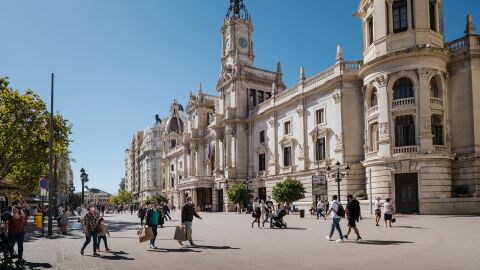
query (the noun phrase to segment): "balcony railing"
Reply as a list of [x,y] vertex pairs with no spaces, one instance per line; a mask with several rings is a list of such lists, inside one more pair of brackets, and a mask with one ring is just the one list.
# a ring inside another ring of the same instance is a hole
[[393,100],[392,105],[392,107],[396,107],[405,106],[414,105],[415,103],[415,98],[413,97],[411,98],[407,98],[403,99]]
[[430,98],[430,103],[433,104],[443,106],[443,100],[439,98],[431,97]]
[[467,43],[467,38],[465,37],[463,37],[456,40],[446,43],[446,46],[451,53],[456,54],[461,50],[467,48],[468,44]]
[[412,146],[394,147],[393,149],[393,153],[396,154],[401,154],[414,153],[418,152],[418,148],[420,148],[416,145]]
[[378,151],[372,151],[367,153],[366,152],[366,157],[367,159],[375,157],[378,155]]
[[448,146],[442,145],[435,145],[433,146],[435,151],[438,152],[444,152],[448,151]]

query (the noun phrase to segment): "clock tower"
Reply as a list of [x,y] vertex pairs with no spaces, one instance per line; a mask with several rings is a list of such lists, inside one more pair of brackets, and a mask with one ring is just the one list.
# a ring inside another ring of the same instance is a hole
[[233,67],[239,64],[245,64],[251,66],[253,65],[254,58],[253,47],[252,34],[254,30],[253,26],[251,22],[251,17],[247,10],[243,0],[230,0],[230,6],[227,12],[221,31],[223,43],[222,48],[222,68],[229,67]]

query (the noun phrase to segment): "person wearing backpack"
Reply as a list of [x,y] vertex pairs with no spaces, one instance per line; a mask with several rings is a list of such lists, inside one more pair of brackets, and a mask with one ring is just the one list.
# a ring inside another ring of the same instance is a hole
[[[331,214],[332,218],[332,223],[330,233],[326,238],[328,241],[332,241],[332,237],[336,228],[337,232],[338,231],[340,238],[335,242],[339,243],[343,243],[344,242],[343,237],[342,230],[341,232],[340,222],[341,218],[345,216],[345,212],[342,206],[337,200],[338,199],[337,195],[333,195],[332,198],[333,199],[331,203],[330,204],[330,208],[326,215],[327,216]],[[323,218],[326,220],[327,218],[328,217]]]
[[138,211],[137,214],[138,218],[140,218],[141,224],[142,228],[144,224],[144,221],[146,214],[147,211],[145,207],[142,205]]
[[347,203],[345,211],[347,216],[348,222],[348,229],[347,234],[343,237],[348,240],[348,237],[351,232],[352,228],[357,236],[356,242],[362,240],[359,231],[356,226],[356,222],[357,222],[362,219],[360,205],[358,201],[359,200],[354,199],[352,195],[348,193],[347,198]]

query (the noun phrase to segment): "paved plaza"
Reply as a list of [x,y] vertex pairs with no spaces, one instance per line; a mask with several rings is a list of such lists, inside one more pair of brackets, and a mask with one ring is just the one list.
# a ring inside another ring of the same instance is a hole
[[[360,242],[349,240],[342,244],[325,240],[332,220],[318,220],[308,215],[304,220],[297,215],[286,216],[289,229],[250,228],[251,215],[227,213],[201,213],[203,220],[194,219],[193,236],[198,247],[180,246],[173,238],[175,226],[179,224],[179,212],[172,212],[173,221],[166,222],[166,227],[158,230],[157,250],[148,250],[148,243],[138,243],[136,232],[140,228],[136,214],[108,215],[106,219],[111,231],[111,236],[108,241],[113,252],[108,254],[102,253],[102,257],[91,257],[92,252],[91,245],[86,249],[85,256],[81,256],[79,251],[83,241],[82,235],[77,231],[67,236],[50,239],[37,238],[30,233],[25,246],[25,257],[28,262],[27,269],[178,269],[186,270],[191,269],[201,270],[218,269],[317,269],[325,268],[334,269],[479,269],[480,235],[476,232],[480,222],[480,217],[426,216],[399,216],[395,228],[375,227],[372,218],[365,219],[358,224],[364,240]],[[342,230],[347,222],[342,219]],[[338,239],[338,235],[334,234],[334,239]]]

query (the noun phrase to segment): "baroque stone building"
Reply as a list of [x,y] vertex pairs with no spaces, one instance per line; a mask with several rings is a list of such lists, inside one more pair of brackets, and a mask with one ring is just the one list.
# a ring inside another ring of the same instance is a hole
[[233,207],[226,195],[227,186],[237,183],[248,183],[258,197],[263,198],[272,193],[272,187],[287,177],[292,177],[301,181],[307,191],[306,198],[294,204],[303,208],[309,207],[315,201],[337,193],[337,183],[332,179],[320,184],[313,181],[312,175],[327,175],[326,169],[337,162],[351,165],[349,177],[340,182],[341,197],[363,190],[372,192],[372,197],[392,198],[399,213],[477,213],[480,202],[480,107],[478,93],[480,89],[480,37],[476,35],[471,16],[467,17],[465,36],[452,42],[444,41],[442,0],[361,0],[356,15],[362,22],[362,38],[363,59],[358,61],[345,61],[339,45],[333,66],[307,79],[304,70],[300,68],[298,83],[287,89],[283,81],[281,63],[274,72],[254,66],[253,23],[242,0],[232,1],[221,30],[222,39],[221,70],[214,96],[203,93],[201,84],[196,95],[191,93],[185,111],[176,101],[172,104],[169,117],[165,124],[163,138],[162,172],[165,177],[162,190],[170,199],[170,203],[178,207],[190,195],[200,209],[211,206],[214,211],[230,211]]

